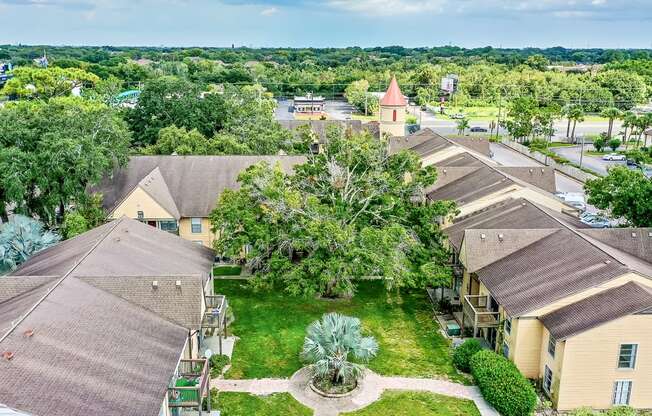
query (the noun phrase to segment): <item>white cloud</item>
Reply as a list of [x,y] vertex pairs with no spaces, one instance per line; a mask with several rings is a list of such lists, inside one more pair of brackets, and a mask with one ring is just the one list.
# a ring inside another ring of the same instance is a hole
[[434,13],[439,13],[443,11],[445,5],[450,2],[446,0],[349,0],[327,0],[327,3],[330,7],[347,11],[371,15],[389,16],[407,14],[415,14],[427,12]]
[[278,11],[279,10],[275,7],[272,7],[264,9],[260,12],[261,15],[266,16],[270,16],[277,13]]

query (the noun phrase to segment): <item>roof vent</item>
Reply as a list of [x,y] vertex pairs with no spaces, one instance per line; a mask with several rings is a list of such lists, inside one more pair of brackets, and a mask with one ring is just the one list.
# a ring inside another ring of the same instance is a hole
[[158,288],[158,281],[156,280],[155,279],[152,283],[152,287],[155,289]]
[[446,175],[447,174],[447,170],[445,169],[443,169],[443,174]]
[[4,359],[8,361],[12,359],[14,357],[14,353],[10,351],[4,351],[2,355]]
[[605,260],[605,262],[604,263],[608,265],[611,264],[611,260]]
[[542,168],[541,171],[542,175],[543,174],[545,173],[545,169]]
[[23,335],[28,338],[32,337],[34,334],[34,330],[32,329],[26,329],[28,330],[24,331]]
[[181,280],[176,280],[175,284],[177,288],[181,288]]
[[632,238],[636,238],[637,236],[636,232],[632,232],[631,234]]
[[482,233],[480,237],[482,239],[480,240],[485,240],[486,238],[486,234]]
[[499,235],[498,233],[498,240],[502,242],[504,239],[504,234],[500,233]]
[[531,174],[533,174],[533,170],[531,167],[529,170],[530,175]]

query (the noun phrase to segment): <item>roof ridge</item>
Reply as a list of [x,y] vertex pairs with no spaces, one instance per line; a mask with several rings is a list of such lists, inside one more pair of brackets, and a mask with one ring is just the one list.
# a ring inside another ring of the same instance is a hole
[[0,338],[0,343],[6,339],[17,327],[21,323],[56,289],[60,286],[60,285],[83,261],[107,238],[123,220],[125,217],[113,221],[115,224],[100,238],[93,245],[52,287],[25,313],[18,319],[12,325]]

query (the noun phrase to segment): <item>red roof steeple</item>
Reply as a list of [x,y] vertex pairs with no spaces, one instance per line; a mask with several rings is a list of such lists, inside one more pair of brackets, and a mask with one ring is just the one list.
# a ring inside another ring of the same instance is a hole
[[387,91],[380,102],[380,105],[387,106],[406,106],[407,103],[402,93],[398,84],[395,75],[391,81],[389,87]]

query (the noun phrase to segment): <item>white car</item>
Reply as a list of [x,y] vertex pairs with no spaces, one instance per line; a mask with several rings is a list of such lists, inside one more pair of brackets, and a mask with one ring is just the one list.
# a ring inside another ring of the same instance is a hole
[[609,161],[624,161],[626,160],[626,156],[621,154],[615,153],[609,153],[611,154],[607,154],[602,157],[602,160]]

